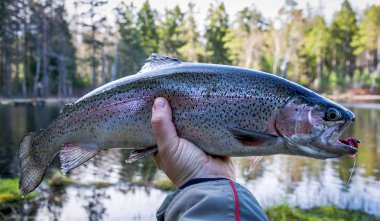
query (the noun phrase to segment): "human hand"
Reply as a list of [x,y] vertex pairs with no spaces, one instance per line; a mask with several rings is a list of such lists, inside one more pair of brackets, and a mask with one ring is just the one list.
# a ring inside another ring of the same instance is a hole
[[169,103],[163,98],[157,98],[154,103],[152,110],[152,117],[151,122],[153,130],[157,143],[159,151],[153,158],[160,169],[169,177],[176,187],[179,187],[188,181],[195,178],[225,178],[235,180],[235,169],[230,157],[220,157],[208,155],[188,140],[178,137],[175,127],[172,121],[172,112]]

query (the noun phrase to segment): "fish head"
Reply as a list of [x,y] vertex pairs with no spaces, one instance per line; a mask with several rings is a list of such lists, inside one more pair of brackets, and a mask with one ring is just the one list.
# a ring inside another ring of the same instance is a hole
[[299,155],[322,159],[338,157],[348,154],[352,155],[357,152],[357,145],[350,145],[350,142],[345,142],[339,138],[343,133],[355,120],[355,116],[353,112],[338,104],[322,97],[312,98],[312,99],[300,96],[295,96],[288,100],[284,106],[278,110],[275,123],[276,134],[284,138],[286,147],[290,154]]

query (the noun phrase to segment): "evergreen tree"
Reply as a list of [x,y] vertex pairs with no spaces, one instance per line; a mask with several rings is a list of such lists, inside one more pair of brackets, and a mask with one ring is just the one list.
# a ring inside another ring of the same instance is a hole
[[366,10],[364,15],[364,19],[362,21],[360,25],[359,30],[356,34],[352,45],[356,47],[355,54],[358,55],[364,52],[366,53],[366,57],[367,65],[366,65],[370,72],[375,70],[380,61],[380,6],[372,6]]
[[225,8],[224,3],[220,3],[215,9],[212,4],[208,11],[205,36],[206,42],[206,60],[212,63],[229,64],[232,62],[229,58],[229,50],[226,46],[227,41],[226,36],[228,32],[229,26],[228,14],[226,12]]
[[152,53],[156,53],[158,52],[159,42],[159,37],[157,31],[157,27],[155,22],[157,19],[157,14],[155,10],[151,9],[149,2],[150,1],[146,1],[142,6],[139,12],[138,11],[137,22],[137,29],[139,33],[140,42],[146,53],[146,54],[151,55]]
[[333,63],[335,67],[335,69],[339,68],[351,77],[353,76],[355,61],[354,48],[352,44],[353,37],[358,30],[357,21],[353,10],[348,0],[345,0],[342,4],[341,9],[334,17],[331,29],[331,33],[333,37],[334,55],[334,59]]
[[159,30],[159,34],[162,48],[160,52],[170,56],[179,57],[179,49],[186,43],[184,39],[185,32],[184,21],[184,14],[181,10],[177,4],[173,9],[169,10],[165,10],[165,16],[164,20],[161,25]]
[[127,75],[135,74],[140,68],[143,65],[147,55],[144,49],[141,44],[139,33],[136,24],[136,20],[137,16],[132,2],[130,5],[125,5],[123,2],[118,9],[118,17],[117,22],[119,30],[120,40],[119,47],[116,48],[121,53],[117,57],[115,56],[120,67],[115,70],[117,72],[115,77],[121,77]]
[[197,30],[197,25],[195,21],[195,17],[194,10],[195,4],[190,2],[188,5],[189,9],[185,16],[184,27],[185,25],[185,32],[183,38],[185,43],[179,50],[180,54],[180,58],[187,61],[194,62],[201,60],[201,55],[203,54],[201,45],[199,41],[200,35],[198,31]]
[[316,79],[315,84],[316,88],[321,89],[322,83],[322,78],[323,62],[328,48],[330,37],[329,30],[323,17],[319,15],[315,15],[312,19],[305,31],[303,43],[302,52],[307,58],[306,62],[308,67],[312,66],[315,70],[310,69],[312,73],[316,73]]
[[89,7],[87,11],[81,14],[87,19],[89,19],[89,23],[87,22],[81,22],[81,26],[88,29],[88,32],[84,32],[83,37],[84,35],[84,43],[88,45],[91,51],[89,59],[90,61],[92,73],[92,86],[97,88],[98,83],[98,79],[97,68],[99,64],[98,57],[98,52],[103,46],[103,42],[98,39],[99,31],[100,29],[105,27],[106,17],[104,16],[98,16],[97,10],[109,2],[106,0],[76,0],[76,4]]
[[237,18],[232,25],[226,37],[226,46],[229,50],[229,57],[232,62],[232,64],[249,68],[260,68],[260,59],[264,54],[264,40],[266,25],[263,17],[259,11],[254,7],[246,7],[237,13]]

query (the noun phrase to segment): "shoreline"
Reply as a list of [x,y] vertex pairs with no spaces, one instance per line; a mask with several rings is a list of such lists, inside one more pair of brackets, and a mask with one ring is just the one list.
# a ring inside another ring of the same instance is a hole
[[[322,95],[347,107],[364,108],[369,108],[380,109],[380,95],[351,95],[344,94],[340,95]],[[23,105],[42,106],[48,104],[63,104],[75,102],[79,97],[59,97],[37,98],[6,98],[0,97],[0,105]]]
[[65,97],[50,97],[48,98],[0,98],[0,105],[25,105],[38,106],[42,106],[46,104],[62,104],[71,103],[77,100],[79,98],[75,97],[69,97],[71,98]]

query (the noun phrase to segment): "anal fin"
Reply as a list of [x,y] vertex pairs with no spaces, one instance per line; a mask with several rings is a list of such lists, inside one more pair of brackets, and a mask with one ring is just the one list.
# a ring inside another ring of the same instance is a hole
[[64,144],[62,149],[60,152],[61,170],[63,174],[65,174],[72,169],[75,168],[84,163],[90,159],[98,153],[99,149],[96,145],[92,144]]
[[158,147],[156,146],[151,146],[153,147],[148,147],[143,149],[135,150],[131,153],[129,157],[126,161],[126,163],[134,163],[134,162],[144,158],[152,154],[153,154],[158,151]]

